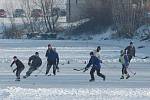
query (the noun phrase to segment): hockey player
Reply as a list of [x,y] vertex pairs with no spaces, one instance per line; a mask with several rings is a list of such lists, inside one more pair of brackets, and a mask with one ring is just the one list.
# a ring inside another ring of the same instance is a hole
[[26,78],[30,76],[32,72],[36,70],[42,65],[42,61],[40,57],[39,58],[39,53],[37,51],[34,56],[33,54],[29,59],[28,64],[30,67],[26,73],[26,75],[22,78]]
[[125,48],[125,52],[127,53],[129,59],[129,63],[131,61],[132,57],[135,57],[135,48],[132,41],[131,43],[130,41],[130,45]]
[[46,51],[46,55],[45,55],[47,59],[47,66],[46,73],[44,74],[48,75],[50,69],[53,65],[53,74],[56,75],[56,66],[58,66],[59,62],[59,58],[58,53],[53,50],[51,45],[49,44],[48,46],[48,50]]
[[12,67],[14,63],[15,65],[16,63],[17,68],[14,69],[13,72],[16,72],[16,78],[17,76],[16,81],[20,81],[20,75],[21,73],[24,69],[25,68],[23,63],[15,56],[13,57],[14,61],[11,63],[10,67]]
[[87,69],[88,71],[88,69],[92,64],[92,67],[90,73],[91,79],[89,80],[90,82],[95,81],[94,74],[95,70],[96,71],[98,76],[102,77],[105,82],[105,75],[104,75],[101,73],[100,72],[101,67],[100,63],[102,63],[102,61],[95,56],[94,57],[94,53],[92,52],[90,52],[90,54],[91,58],[90,58],[89,62],[85,68],[84,73]]
[[120,79],[124,79],[124,78],[126,74],[126,78],[127,80],[130,76],[128,72],[127,73],[127,69],[129,65],[129,60],[127,55],[124,50],[121,50],[120,53],[119,61],[122,65],[122,75]]

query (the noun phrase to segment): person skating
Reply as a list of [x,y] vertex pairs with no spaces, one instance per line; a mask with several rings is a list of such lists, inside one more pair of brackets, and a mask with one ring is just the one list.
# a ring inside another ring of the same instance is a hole
[[13,58],[14,61],[11,63],[10,68],[11,66],[12,68],[13,64],[17,64],[15,65],[18,67],[13,70],[14,74],[16,71],[16,78],[17,76],[16,81],[20,81],[20,75],[22,71],[23,71],[25,67],[23,63],[15,56]]
[[122,75],[120,79],[124,79],[124,78],[126,74],[126,78],[127,80],[130,76],[128,72],[127,73],[127,69],[129,65],[129,60],[127,55],[124,50],[121,50],[120,53],[119,61],[122,65]]
[[105,75],[104,75],[101,73],[100,72],[101,67],[100,63],[102,63],[102,61],[95,56],[94,57],[94,53],[92,52],[90,52],[90,54],[91,58],[90,58],[89,62],[85,68],[84,73],[87,69],[88,71],[88,69],[92,64],[92,67],[90,71],[90,73],[91,79],[89,80],[90,82],[95,81],[94,74],[96,70],[98,76],[102,77],[105,82]]
[[40,57],[39,58],[39,53],[37,51],[34,56],[33,54],[29,59],[28,64],[30,67],[26,73],[26,75],[22,78],[26,78],[29,77],[32,73],[32,72],[36,70],[42,65],[42,61]]
[[45,55],[47,59],[47,67],[45,75],[48,75],[49,72],[51,67],[53,66],[53,74],[56,75],[56,66],[58,66],[59,62],[59,58],[58,54],[54,51],[51,45],[49,43],[48,48],[47,52],[46,50],[46,55]]
[[130,45],[125,48],[125,52],[127,53],[129,59],[129,63],[131,61],[132,57],[135,57],[135,48],[132,41],[131,43],[130,41]]
[[99,45],[96,50],[93,51],[94,55],[99,59],[100,59],[100,55],[101,47]]

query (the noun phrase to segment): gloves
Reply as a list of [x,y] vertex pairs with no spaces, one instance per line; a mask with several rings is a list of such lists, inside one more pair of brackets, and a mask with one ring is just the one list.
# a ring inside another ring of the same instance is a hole
[[103,63],[102,59],[101,61],[100,59],[100,63]]
[[121,64],[121,59],[119,57],[119,61]]
[[89,68],[85,68],[83,72],[86,72],[88,69]]

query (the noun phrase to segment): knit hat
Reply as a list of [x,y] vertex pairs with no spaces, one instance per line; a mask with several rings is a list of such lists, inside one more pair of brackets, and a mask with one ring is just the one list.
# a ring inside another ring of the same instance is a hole
[[94,53],[92,52],[90,52],[90,55],[94,55]]
[[35,52],[35,55],[39,55],[39,53],[37,52]]
[[98,45],[97,49],[101,50],[101,47],[99,46]]
[[130,42],[130,44],[133,44],[133,42]]
[[48,44],[48,47],[52,46],[50,45],[52,44]]
[[18,57],[14,56],[13,59],[17,58]]

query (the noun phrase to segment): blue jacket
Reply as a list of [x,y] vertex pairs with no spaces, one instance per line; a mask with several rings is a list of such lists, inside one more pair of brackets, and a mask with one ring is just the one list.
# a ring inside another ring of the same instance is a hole
[[56,62],[57,65],[59,62],[59,58],[58,53],[52,50],[53,49],[50,50],[48,49],[45,56],[47,57],[47,61]]
[[125,62],[125,66],[129,66],[129,60],[127,55],[124,55]]
[[102,68],[101,67],[100,63],[102,63],[102,60],[100,60],[95,56],[91,56],[91,57],[88,64],[87,64],[86,68],[89,68],[92,64],[92,68],[98,69]]

